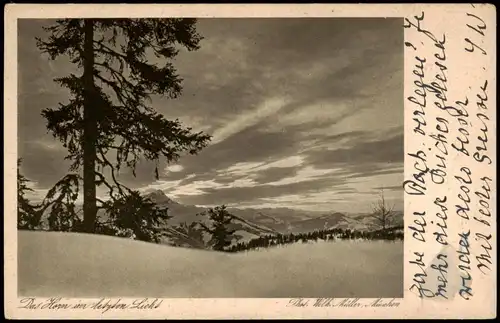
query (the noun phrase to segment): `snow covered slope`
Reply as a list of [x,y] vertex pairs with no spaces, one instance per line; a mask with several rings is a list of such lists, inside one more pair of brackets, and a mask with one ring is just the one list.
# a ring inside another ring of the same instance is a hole
[[18,262],[18,288],[20,296],[47,297],[51,296],[70,297],[278,297],[402,297],[403,285],[403,244],[399,242],[363,242],[343,241],[332,243],[298,244],[277,248],[232,254],[151,244],[122,238],[72,233],[40,232],[22,232],[18,234],[19,257]]

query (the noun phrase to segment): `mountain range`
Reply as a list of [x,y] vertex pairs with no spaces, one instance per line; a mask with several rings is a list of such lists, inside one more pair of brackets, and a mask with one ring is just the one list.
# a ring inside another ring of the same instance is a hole
[[[235,234],[239,236],[239,241],[247,241],[262,235],[282,233],[293,233],[308,232],[316,230],[338,228],[364,231],[367,230],[374,230],[379,228],[373,223],[373,218],[368,214],[347,214],[339,212],[321,212],[307,211],[285,208],[269,208],[255,209],[247,208],[243,209],[237,208],[227,208],[228,212],[234,216],[232,228],[236,230]],[[190,205],[184,205],[177,202],[165,195],[163,191],[158,190],[147,194],[147,196],[160,207],[164,208],[168,208],[169,213],[172,217],[169,221],[169,226],[174,228],[179,226],[183,223],[188,225],[193,222],[198,221],[203,221],[204,218],[196,215],[203,212],[208,208]],[[393,225],[402,225],[403,221],[403,212],[394,212],[394,218]]]
[[[232,227],[235,231],[235,238],[232,243],[247,241],[265,235],[274,235],[280,233],[300,233],[318,230],[339,228],[363,231],[379,229],[370,213],[349,214],[338,212],[325,212],[309,211],[286,208],[261,208],[257,209],[247,208],[227,208],[228,212],[233,216]],[[195,232],[189,230],[189,225],[194,222],[205,222],[208,218],[198,215],[208,209],[202,206],[186,205],[179,203],[170,198],[162,190],[157,190],[144,195],[161,208],[167,208],[171,218],[167,222],[167,237],[163,243],[173,245],[200,248],[206,241],[201,242]],[[403,212],[394,212],[393,226],[403,225]],[[99,216],[105,217],[102,209]],[[81,205],[76,207],[81,211]]]

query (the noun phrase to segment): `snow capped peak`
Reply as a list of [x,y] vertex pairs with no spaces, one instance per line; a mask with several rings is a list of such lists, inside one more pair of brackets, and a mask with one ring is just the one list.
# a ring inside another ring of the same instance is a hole
[[176,202],[171,199],[161,190],[156,190],[152,192],[151,192],[146,195],[146,197],[150,198],[152,201],[158,204],[177,204]]

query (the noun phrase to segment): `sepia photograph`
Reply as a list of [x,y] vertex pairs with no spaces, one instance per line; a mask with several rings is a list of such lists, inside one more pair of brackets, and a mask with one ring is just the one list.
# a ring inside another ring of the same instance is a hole
[[297,18],[147,18],[17,19],[17,292],[19,297],[257,298],[402,298],[404,293],[404,37],[403,18],[306,17]]

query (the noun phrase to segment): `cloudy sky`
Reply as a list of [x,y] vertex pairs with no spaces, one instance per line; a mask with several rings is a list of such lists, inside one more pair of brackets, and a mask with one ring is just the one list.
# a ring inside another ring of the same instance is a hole
[[[198,21],[198,31],[204,38],[197,52],[181,52],[174,63],[184,81],[183,95],[174,101],[157,97],[153,99],[154,108],[169,118],[178,118],[186,125],[213,135],[212,143],[198,155],[182,157],[177,165],[162,164],[163,172],[157,182],[151,164],[140,163],[135,179],[129,172],[121,173],[120,179],[131,187],[146,191],[160,188],[172,199],[184,204],[207,205],[223,204],[241,207],[287,207],[303,209],[367,212],[383,187],[386,196],[398,209],[402,209],[403,153],[403,30],[400,19],[203,19]],[[58,87],[51,79],[66,74],[74,68],[64,60],[50,61],[37,50],[35,37],[45,35],[42,27],[47,21],[22,19],[19,23],[18,62],[19,73],[18,130],[19,155],[24,159],[21,170],[34,183],[35,196],[41,196],[69,170],[64,148],[47,131],[40,111],[68,100],[67,91]]]

